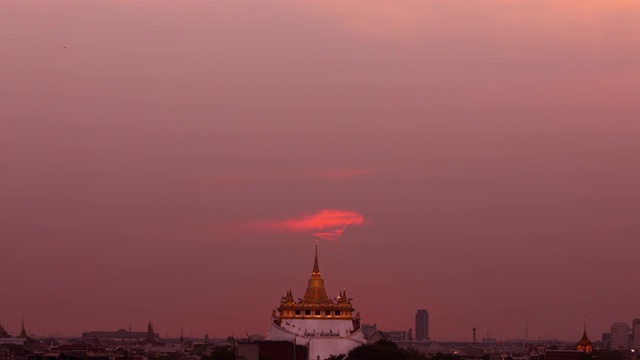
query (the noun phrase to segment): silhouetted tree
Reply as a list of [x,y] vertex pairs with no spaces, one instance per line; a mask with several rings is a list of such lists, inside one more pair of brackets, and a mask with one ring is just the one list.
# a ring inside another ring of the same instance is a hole
[[405,354],[395,343],[388,341],[379,341],[373,344],[368,344],[362,345],[351,350],[348,355],[348,360],[402,360],[406,359]]
[[203,356],[201,360],[235,360],[235,351],[229,346],[217,346],[212,350],[211,355],[207,356]]
[[[439,352],[430,358],[432,360],[459,360],[463,359],[458,355],[452,354],[444,354],[440,352]],[[485,360],[489,359],[487,355],[486,355],[481,359]]]
[[402,351],[405,353],[405,359],[408,360],[420,360],[427,359],[427,355],[418,351],[418,350],[414,348],[410,348]]

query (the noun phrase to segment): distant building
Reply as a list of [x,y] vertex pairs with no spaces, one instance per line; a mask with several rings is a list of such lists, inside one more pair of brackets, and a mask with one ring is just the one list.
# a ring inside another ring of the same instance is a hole
[[640,319],[634,319],[632,323],[632,341],[631,348],[637,351],[640,351]]
[[367,340],[367,344],[374,344],[378,342],[379,341],[388,341],[388,339],[384,334],[382,331],[375,331],[371,336],[366,339]]
[[378,329],[377,328],[377,324],[362,324],[361,327],[363,334],[365,338],[366,339],[370,338]]
[[[4,345],[18,345],[23,346],[27,339],[17,338],[12,338],[8,337],[10,338],[0,338],[0,347]],[[3,357],[1,356],[0,356],[1,359]],[[1,355],[1,351],[0,353]]]
[[162,346],[166,345],[164,342],[160,341],[153,330],[153,327],[151,322],[149,322],[148,327],[148,329],[145,338],[140,344],[144,345],[149,344],[153,346]]
[[[102,340],[114,340],[123,343],[137,342],[142,341],[149,338],[149,331],[145,332],[128,331],[124,329],[120,329],[116,331],[91,331],[82,333],[82,339],[85,341],[95,341],[96,338]],[[154,339],[159,339],[160,337],[158,333],[153,333],[152,335]]]
[[602,334],[602,348],[607,349],[607,350],[611,349],[611,333],[609,332]]
[[384,334],[388,340],[395,342],[400,342],[409,341],[410,339],[409,332],[405,330],[397,330],[393,331],[383,331]]
[[620,322],[612,324],[610,334],[610,350],[629,350],[629,339],[630,329],[627,323]]
[[429,340],[429,315],[426,309],[418,309],[415,318],[415,341],[424,341]]
[[[498,357],[493,360],[500,360],[501,355],[508,355],[515,359],[516,357],[521,358],[529,352],[527,348],[522,340],[506,340],[495,343],[483,343],[479,342],[475,343],[464,341],[431,341],[417,342],[404,341],[395,343],[401,348],[413,348],[422,353],[430,355],[434,355],[438,353],[452,355],[457,355],[467,359],[479,359],[486,355],[491,358],[491,356]],[[576,344],[566,343],[553,343],[559,347],[569,347]],[[537,351],[544,352],[544,348]],[[531,343],[526,345],[532,346]]]

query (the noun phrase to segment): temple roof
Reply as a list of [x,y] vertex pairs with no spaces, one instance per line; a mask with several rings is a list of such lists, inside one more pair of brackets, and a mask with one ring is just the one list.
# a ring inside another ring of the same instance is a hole
[[281,298],[280,306],[278,307],[279,315],[276,315],[275,309],[272,313],[272,318],[277,324],[284,319],[322,319],[360,321],[359,313],[354,318],[353,313],[354,309],[351,303],[351,299],[347,297],[345,289],[341,289],[337,299],[330,299],[325,288],[323,279],[320,272],[318,254],[318,245],[316,241],[315,255],[313,268],[303,299],[294,300],[291,289],[287,289],[286,295]]
[[153,323],[149,322],[147,334],[145,338],[141,343],[144,344],[151,344],[155,346],[161,346],[165,344],[157,339],[156,339],[152,324]]
[[21,325],[21,331],[18,337],[19,338],[28,338],[28,336],[25,329],[24,324],[24,320],[22,320]]
[[586,331],[586,318],[585,316],[584,323],[584,328],[582,337],[577,344],[578,347],[590,347],[592,346],[591,342],[588,337]]
[[586,333],[586,328],[585,331],[583,333],[582,337],[579,341],[577,345],[580,346],[591,346],[591,342],[588,337]]

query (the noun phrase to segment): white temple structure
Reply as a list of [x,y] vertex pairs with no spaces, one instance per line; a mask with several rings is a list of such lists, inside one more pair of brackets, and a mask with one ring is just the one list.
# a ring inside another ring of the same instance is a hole
[[360,317],[359,313],[354,314],[354,310],[345,290],[341,290],[337,299],[331,300],[327,295],[319,268],[318,259],[318,249],[316,243],[314,267],[303,299],[295,301],[290,288],[286,291],[286,296],[282,297],[278,312],[273,310],[270,329],[266,340],[289,341],[296,344],[307,346],[310,360],[324,360],[333,355],[347,354],[351,349],[366,343],[364,336],[360,327]]

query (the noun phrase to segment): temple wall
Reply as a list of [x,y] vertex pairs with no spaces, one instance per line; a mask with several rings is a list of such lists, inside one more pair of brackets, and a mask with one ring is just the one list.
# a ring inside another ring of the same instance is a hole
[[[337,329],[341,327],[343,330],[338,337],[334,335],[335,329],[330,333],[324,333],[316,327],[316,335],[306,335],[302,332],[298,333],[289,331],[272,323],[266,340],[281,340],[295,342],[300,345],[306,345],[309,349],[310,359],[315,360],[319,359],[323,360],[327,358],[331,355],[347,354],[350,350],[365,343],[364,334],[359,330],[351,334],[349,329],[353,326],[348,327],[345,323],[351,321],[341,320],[293,320],[298,322],[297,326],[307,326],[307,329],[313,331],[312,326],[317,326]],[[339,322],[343,324],[326,324],[332,322]]]

